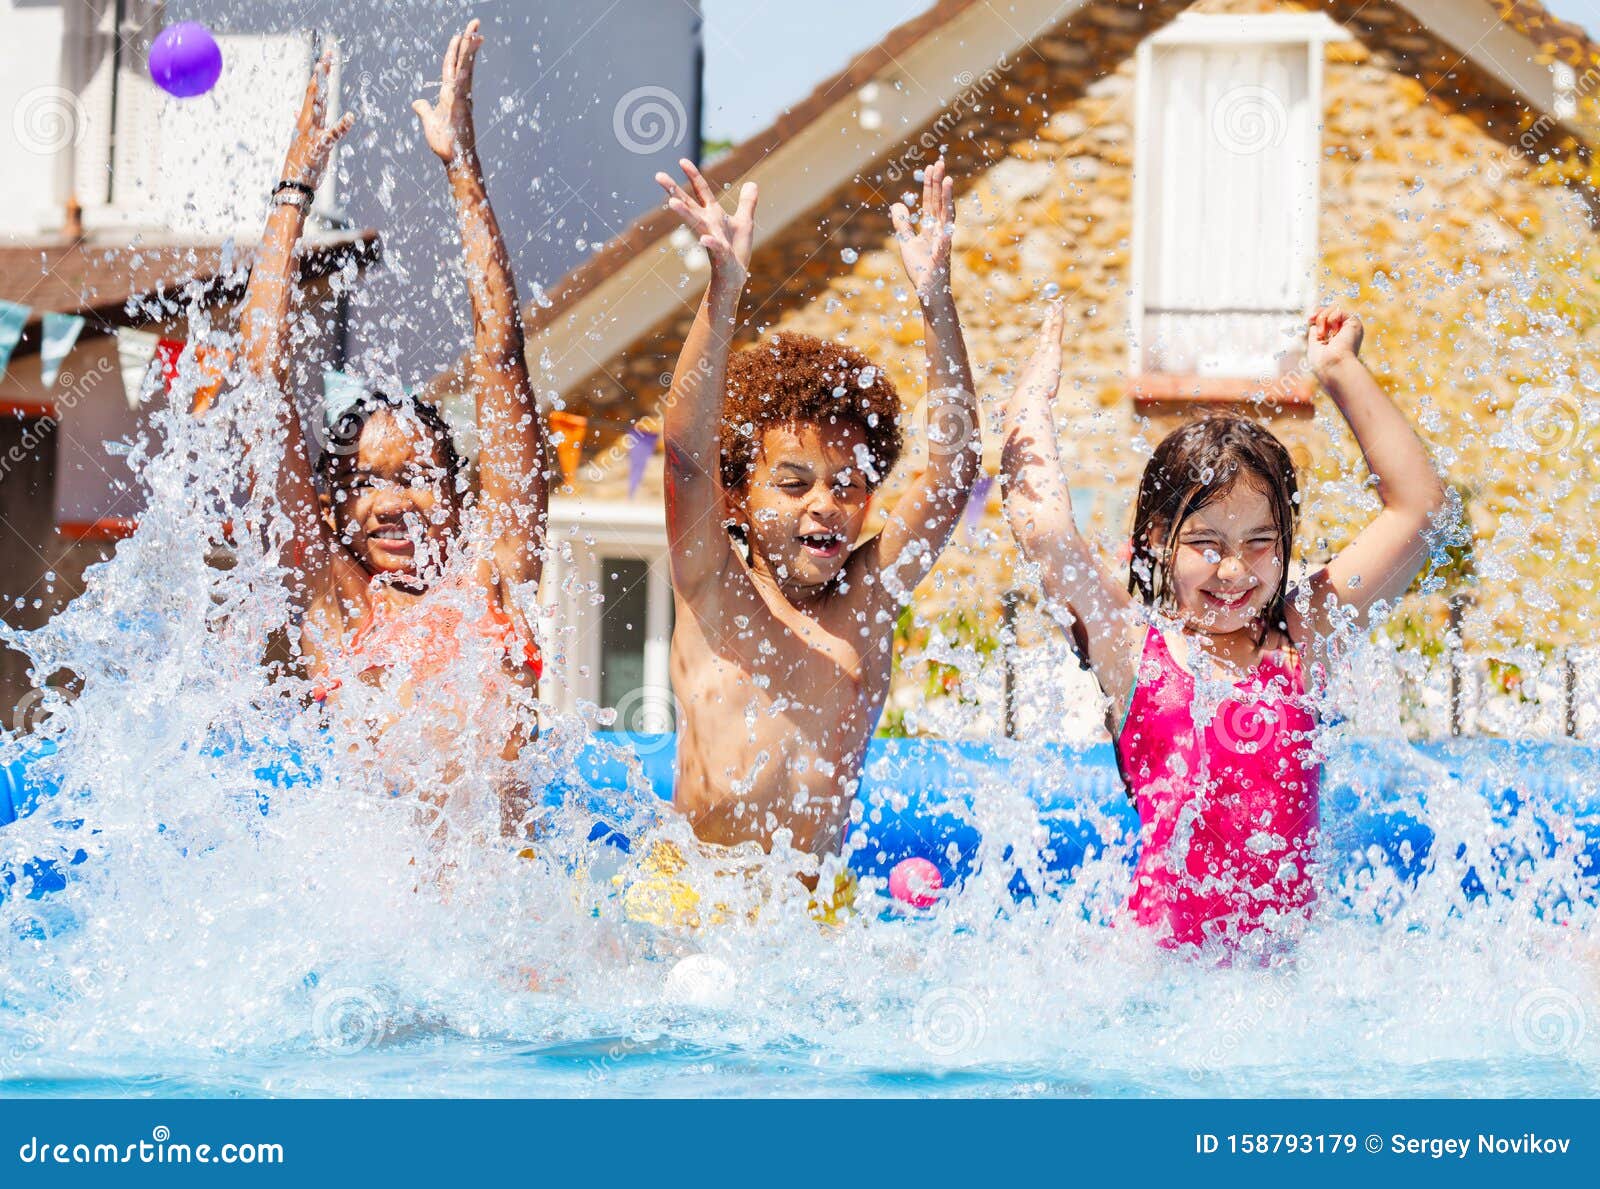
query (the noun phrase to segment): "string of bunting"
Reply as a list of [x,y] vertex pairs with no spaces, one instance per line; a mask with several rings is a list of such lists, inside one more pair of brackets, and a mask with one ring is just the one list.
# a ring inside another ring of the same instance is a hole
[[[70,353],[86,323],[82,315],[43,311],[41,317],[40,369],[42,383],[47,389],[55,384],[64,361]],[[4,377],[11,358],[34,311],[26,305],[0,298],[0,378]]]
[[[625,434],[629,472],[628,495],[635,494],[661,437],[656,419],[648,417],[635,421],[623,421],[559,410],[549,412],[547,419],[564,484],[572,485],[582,461],[584,442],[592,430],[616,430]],[[333,369],[324,369],[323,378],[325,416],[331,425],[368,390],[368,384],[358,377]],[[476,434],[469,400],[446,399],[439,406],[465,454],[472,458],[476,452]]]
[[160,391],[164,395],[170,394],[173,383],[178,379],[185,353],[190,351],[201,378],[193,397],[193,409],[200,411],[207,407],[220,391],[229,354],[218,348],[160,336],[152,332],[123,327],[116,331],[118,362],[128,406],[131,411]]

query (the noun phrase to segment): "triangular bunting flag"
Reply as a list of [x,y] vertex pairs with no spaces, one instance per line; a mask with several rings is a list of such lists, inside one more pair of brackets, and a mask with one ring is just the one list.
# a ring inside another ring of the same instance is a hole
[[4,377],[7,365],[12,353],[19,342],[31,311],[29,307],[0,298],[0,378]]
[[[471,392],[454,392],[440,398],[436,405],[450,430],[459,455],[466,462],[475,464],[478,458],[480,443],[477,426],[475,398]],[[415,398],[415,392],[408,392],[408,396]]]
[[186,344],[182,341],[163,338],[159,338],[156,345],[156,355],[159,365],[161,380],[161,390],[164,395],[170,393],[172,385],[178,376],[180,359]]
[[981,472],[974,481],[963,516],[964,525],[969,532],[982,520],[987,507],[988,498],[994,482],[994,476]]
[[145,386],[160,337],[152,333],[128,328],[119,328],[116,333],[119,366],[124,386],[125,398],[130,410],[136,409],[145,396]]
[[323,373],[324,413],[327,425],[335,425],[367,392],[367,384],[337,369],[325,369]]
[[637,491],[659,440],[659,434],[636,425],[630,432],[628,449],[629,473],[627,493],[629,498],[633,497]]
[[41,379],[44,387],[48,389],[55,383],[62,365],[74,346],[85,323],[85,319],[81,315],[46,312],[42,316],[42,328],[40,354],[41,362]]
[[558,410],[549,414],[550,428],[559,435],[559,440],[555,442],[558,464],[565,484],[571,487],[582,459],[583,446],[588,427],[588,419],[582,416]]
[[213,346],[195,346],[194,351],[194,360],[198,378],[191,406],[192,412],[203,413],[214,402],[226,380],[227,369],[232,360],[232,353],[224,348]]

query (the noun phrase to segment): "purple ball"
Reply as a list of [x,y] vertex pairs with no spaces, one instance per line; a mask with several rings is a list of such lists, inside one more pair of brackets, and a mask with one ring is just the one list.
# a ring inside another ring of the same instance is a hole
[[163,90],[176,98],[189,98],[204,94],[214,86],[220,76],[223,64],[221,50],[211,33],[201,24],[194,22],[181,22],[163,29],[154,40],[149,51],[148,68],[152,79]]

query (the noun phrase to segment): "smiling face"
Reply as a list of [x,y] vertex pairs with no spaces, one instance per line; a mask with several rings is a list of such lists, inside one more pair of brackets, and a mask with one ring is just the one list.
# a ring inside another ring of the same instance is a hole
[[417,418],[382,408],[369,416],[361,429],[355,453],[336,460],[329,475],[331,492],[327,505],[338,537],[372,574],[415,574],[427,558],[441,558],[457,526],[458,509],[449,466],[438,441]]
[[[1247,478],[1241,478],[1223,495],[1186,517],[1179,528],[1170,562],[1170,590],[1180,616],[1195,629],[1217,636],[1253,629],[1277,593],[1284,571],[1279,529],[1268,494]],[[1166,525],[1158,525],[1150,545],[1157,550],[1166,548]]]
[[871,496],[866,429],[853,419],[842,419],[832,424],[803,423],[765,427],[746,484],[729,494],[735,516],[748,527],[752,564],[772,575],[785,589],[800,592],[825,585],[840,573],[863,526]]

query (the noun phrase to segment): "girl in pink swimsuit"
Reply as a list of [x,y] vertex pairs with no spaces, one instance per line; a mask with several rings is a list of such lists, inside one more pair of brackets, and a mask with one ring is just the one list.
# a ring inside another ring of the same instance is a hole
[[1162,441],[1148,462],[1139,487],[1126,586],[1077,532],[1058,451],[1052,407],[1061,371],[1062,308],[1047,312],[1039,346],[1008,403],[1002,471],[1008,520],[1026,558],[1038,566],[1047,607],[1063,622],[1108,699],[1119,768],[1141,818],[1141,838],[1128,914],[1167,947],[1233,940],[1304,917],[1315,896],[1311,865],[1318,827],[1318,767],[1310,746],[1316,725],[1301,655],[1328,656],[1324,642],[1345,625],[1364,626],[1372,609],[1403,594],[1429,554],[1428,536],[1445,503],[1443,489],[1420,439],[1358,358],[1364,330],[1359,319],[1336,308],[1320,308],[1310,317],[1305,359],[1353,433],[1377,482],[1383,510],[1342,550],[1291,590],[1287,574],[1300,500],[1292,458],[1267,428],[1238,416],[1212,416],[1186,424]]

